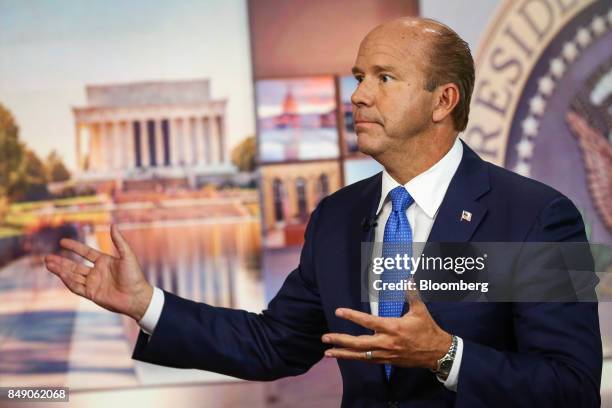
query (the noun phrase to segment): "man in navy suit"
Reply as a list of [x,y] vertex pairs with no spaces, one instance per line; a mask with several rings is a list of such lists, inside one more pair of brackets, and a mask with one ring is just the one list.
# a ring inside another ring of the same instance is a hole
[[300,260],[266,310],[258,314],[197,303],[148,285],[132,251],[115,226],[110,233],[120,256],[111,257],[70,239],[60,244],[94,263],[92,269],[52,254],[45,258],[47,268],[60,277],[70,290],[108,309],[133,317],[142,327],[132,358],[171,367],[203,369],[251,380],[270,380],[304,373],[324,356],[338,361],[343,380],[343,407],[384,407],[598,406],[602,359],[597,302],[426,302],[410,289],[401,314],[393,317],[376,295],[364,300],[361,255],[363,241],[387,242],[398,237],[413,242],[586,242],[583,219],[571,201],[556,190],[483,161],[456,136],[466,127],[474,78],[473,61],[466,43],[445,25],[426,19],[402,18],[375,28],[361,43],[353,72],[359,84],[351,99],[360,150],[383,164],[385,171],[324,198],[313,212],[305,234]]

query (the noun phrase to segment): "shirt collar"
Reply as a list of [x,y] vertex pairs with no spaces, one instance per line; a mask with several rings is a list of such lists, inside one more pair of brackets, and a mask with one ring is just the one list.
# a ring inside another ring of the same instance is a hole
[[[433,219],[443,199],[450,182],[460,163],[463,155],[463,147],[458,136],[451,149],[435,164],[424,172],[418,175],[405,184],[404,186],[413,198],[415,202],[425,213],[429,218]],[[383,170],[381,199],[378,206],[377,213],[380,213],[390,191],[398,186],[402,186],[397,181],[390,176],[386,170]]]

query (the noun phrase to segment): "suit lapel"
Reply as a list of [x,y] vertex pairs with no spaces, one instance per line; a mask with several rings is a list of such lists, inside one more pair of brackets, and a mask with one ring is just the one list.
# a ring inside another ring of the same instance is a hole
[[367,313],[371,313],[369,302],[362,299],[362,294],[368,294],[367,290],[368,286],[366,268],[370,258],[369,254],[365,254],[362,250],[362,243],[372,242],[374,238],[374,227],[368,224],[369,220],[374,219],[380,199],[382,184],[382,172],[372,177],[362,190],[349,218],[352,222],[349,231],[348,241],[350,245],[348,253],[350,269],[348,278],[352,303],[352,308]]
[[[462,141],[464,151],[461,162],[450,183],[435,220],[427,242],[465,242],[469,241],[487,212],[487,208],[476,200],[490,189],[487,164],[479,157]],[[465,210],[470,220],[461,217]]]
[[[468,242],[472,236],[487,212],[487,208],[483,205],[466,196],[447,196],[440,207],[428,239],[427,243],[438,242]],[[469,221],[461,217],[464,211],[469,214]]]

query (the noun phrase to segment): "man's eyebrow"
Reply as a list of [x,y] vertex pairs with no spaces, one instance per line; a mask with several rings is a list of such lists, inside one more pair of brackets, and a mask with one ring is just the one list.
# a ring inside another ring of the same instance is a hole
[[[371,70],[375,72],[373,73],[378,73],[387,71],[390,72],[397,72],[397,70],[395,67],[388,65],[374,65]],[[357,67],[353,67],[352,70],[352,74],[355,75],[359,74],[363,74],[363,70]]]

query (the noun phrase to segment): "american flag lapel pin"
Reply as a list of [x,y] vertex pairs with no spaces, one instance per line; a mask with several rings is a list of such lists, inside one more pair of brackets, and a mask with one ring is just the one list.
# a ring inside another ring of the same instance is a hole
[[472,213],[465,210],[462,211],[460,222],[465,220],[465,221],[469,222],[471,221]]

